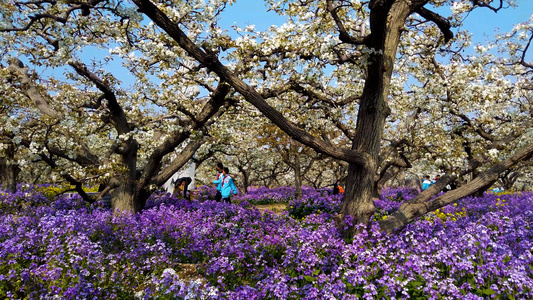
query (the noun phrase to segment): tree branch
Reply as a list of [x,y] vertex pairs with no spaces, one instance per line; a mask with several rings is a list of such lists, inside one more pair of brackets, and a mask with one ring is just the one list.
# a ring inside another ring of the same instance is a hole
[[162,171],[156,176],[154,176],[150,182],[150,183],[160,187],[162,185],[187,163],[194,154],[200,147],[205,142],[201,140],[196,141],[190,141],[187,145],[180,153],[170,164],[169,166]]
[[[63,172],[59,175],[75,187],[75,191],[81,196],[83,200],[89,203],[93,203],[97,200],[92,198],[83,190],[83,186],[82,182],[77,180],[69,174]],[[40,154],[41,159],[53,169],[57,169],[57,165],[55,161],[44,153],[40,153],[39,156]]]
[[[71,14],[76,10],[81,10],[83,16],[87,16],[89,13],[89,8],[93,7],[104,0],[92,0],[85,3],[80,3],[67,9],[64,13],[63,17],[46,13],[42,13],[29,16],[30,21],[23,27],[0,28],[0,32],[8,32],[27,31],[34,23],[43,19],[50,19],[63,24],[66,24]],[[37,4],[38,1],[34,2],[27,2],[21,4]],[[41,1],[41,3],[49,3],[54,4],[57,2],[45,1]]]
[[[327,10],[331,15],[337,26],[339,31],[339,39],[343,42],[350,44],[357,45],[362,45],[366,44],[367,36],[364,35],[364,30],[365,29],[361,30],[361,37],[354,37],[349,34],[346,29],[342,21],[339,17],[337,13],[338,7],[334,7],[332,0],[327,0]],[[364,28],[364,23],[360,25]]]
[[503,8],[503,0],[500,0],[499,3],[499,7],[492,6],[484,0],[472,0],[473,6],[484,7],[488,8],[493,11],[496,12],[497,12]]
[[526,62],[526,55],[529,48],[533,39],[533,34],[532,34],[529,39],[526,46],[523,51],[522,54],[520,62],[525,67],[533,69],[533,64],[531,63]]
[[336,101],[328,97],[322,95],[310,89],[303,86],[299,83],[291,81],[291,88],[292,90],[301,94],[311,99],[315,99],[319,101],[335,107],[341,106],[341,107],[359,100],[361,99],[361,95],[354,95],[350,96],[338,101]]
[[450,30],[451,26],[450,22],[446,19],[438,14],[423,7],[420,7],[416,12],[421,16],[427,20],[431,21],[436,24],[443,34],[445,39],[445,45],[450,40],[453,38],[453,32]]
[[35,84],[28,73],[28,68],[17,58],[12,58],[9,65],[8,69],[17,79],[20,84],[20,87],[24,94],[35,103],[36,107],[43,113],[53,118],[59,119],[63,118],[62,114],[57,111],[50,106],[47,100],[41,93],[38,86]]
[[106,100],[108,101],[107,106],[111,113],[111,122],[119,134],[124,134],[130,132],[132,129],[128,122],[124,111],[118,102],[115,94],[111,87],[107,84],[95,74],[88,70],[88,69],[83,63],[79,62],[72,62],[68,64],[81,76],[86,78],[95,84],[97,88],[103,92]]

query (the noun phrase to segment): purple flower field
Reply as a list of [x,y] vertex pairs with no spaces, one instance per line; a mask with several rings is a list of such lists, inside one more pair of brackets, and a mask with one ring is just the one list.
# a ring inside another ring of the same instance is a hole
[[[533,193],[489,195],[480,198],[468,198],[427,215],[396,234],[388,236],[382,235],[376,222],[371,231],[357,236],[349,243],[339,237],[332,218],[341,201],[339,197],[307,189],[302,200],[294,200],[290,188],[264,189],[235,199],[239,204],[219,203],[207,200],[189,202],[164,195],[154,195],[142,213],[135,215],[114,215],[102,205],[89,206],[76,196],[60,196],[52,200],[32,190],[12,194],[0,193],[0,298],[16,299],[409,299],[533,299]],[[412,190],[383,190],[382,199],[375,202],[378,209],[375,220],[385,218],[405,200],[416,195]],[[272,191],[284,196],[275,200],[288,203],[288,211],[280,214],[261,213],[250,204],[261,199],[273,199]],[[301,215],[295,215],[296,207],[303,207]]]

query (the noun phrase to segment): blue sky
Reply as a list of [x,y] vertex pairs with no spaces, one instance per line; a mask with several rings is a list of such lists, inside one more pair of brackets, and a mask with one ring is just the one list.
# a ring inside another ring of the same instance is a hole
[[[499,28],[500,32],[507,32],[511,30],[514,24],[527,21],[533,13],[533,0],[516,0],[518,7],[514,8],[502,9],[498,13],[486,8],[478,8],[469,14],[465,19],[464,25],[461,30],[465,29],[473,33],[474,42],[483,42],[493,37]],[[272,24],[281,25],[285,18],[277,16],[273,11],[268,13],[263,0],[238,0],[234,5],[228,6],[222,17],[220,24],[225,28],[229,28],[233,23],[242,28],[248,25],[254,24],[258,30],[263,30],[268,29]],[[452,12],[449,6],[441,9],[439,12],[446,16]],[[457,32],[458,28],[453,31]]]
[[491,10],[484,8],[475,9],[464,21],[464,25],[462,29],[465,29],[473,33],[474,40],[478,42],[483,42],[491,38],[496,34],[498,29],[502,33],[509,32],[515,24],[528,21],[533,13],[533,0],[517,0],[518,8],[513,8],[503,9],[496,13]]
[[235,4],[228,6],[222,15],[220,25],[225,28],[229,28],[231,25],[235,24],[240,27],[243,28],[248,25],[256,25],[256,30],[265,30],[274,24],[279,25],[283,24],[285,17],[281,17],[272,11],[268,12],[264,0],[237,0]]

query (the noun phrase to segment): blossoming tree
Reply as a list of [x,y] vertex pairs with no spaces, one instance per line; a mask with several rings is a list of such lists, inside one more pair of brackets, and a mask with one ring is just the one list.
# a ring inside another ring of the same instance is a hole
[[[149,24],[141,24],[140,14],[129,8],[110,2],[97,1],[75,4],[71,2],[39,1],[32,3],[9,1],[2,3],[1,45],[6,54],[2,67],[4,92],[1,97],[12,111],[2,116],[2,144],[7,146],[3,151],[11,155],[11,161],[17,161],[20,166],[28,162],[42,162],[55,171],[52,176],[60,176],[69,183],[90,203],[96,200],[85,193],[81,187],[87,183],[100,183],[102,188],[99,197],[111,191],[113,209],[138,212],[151,193],[165,182],[190,159],[205,142],[210,126],[231,102],[230,86],[218,80],[178,52],[171,55],[172,41],[157,38],[157,29]],[[119,83],[125,72],[133,78],[134,84],[127,87]],[[101,4],[96,13],[91,14],[87,7]],[[122,66],[111,65],[113,59],[120,59]],[[54,69],[53,74],[45,74],[45,69]],[[107,49],[104,55],[100,49]]]
[[[348,163],[345,193],[339,223],[349,214],[358,223],[367,223],[375,210],[372,199],[380,180],[386,180],[386,169],[410,167],[413,161],[435,160],[451,174],[401,208],[396,215],[381,224],[388,232],[402,226],[419,215],[490,186],[499,174],[531,156],[533,148],[528,142],[527,124],[530,92],[522,85],[510,84],[514,81],[527,80],[529,66],[524,59],[528,47],[529,27],[521,27],[509,49],[516,54],[512,65],[493,60],[494,68],[483,62],[484,56],[465,59],[450,45],[468,44],[468,36],[460,32],[454,37],[451,27],[460,23],[461,16],[476,8],[498,11],[512,1],[446,0],[373,0],[365,2],[353,0],[296,1],[292,0],[266,1],[272,10],[288,18],[284,25],[260,33],[251,26],[238,30],[236,38],[218,25],[219,14],[235,0],[172,1],[131,0],[133,4],[109,0],[92,0],[87,2],[35,1],[31,2],[11,1],[3,9],[16,17],[11,28],[2,31],[21,33],[9,36],[8,40],[20,45],[21,34],[30,42],[38,36],[43,44],[38,55],[52,65],[62,62],[77,65],[70,57],[71,49],[109,39],[106,43],[121,45],[113,50],[124,59],[144,89],[168,95],[179,86],[199,85],[205,88],[214,82],[225,82],[291,138],[323,154]],[[471,172],[471,181],[428,206],[424,202],[457,177]],[[169,101],[166,97],[135,96],[138,112],[148,99],[155,105]],[[304,129],[307,124],[332,127],[337,132],[333,137]],[[288,108],[306,112],[307,122],[302,125],[285,112]],[[118,135],[129,141],[131,128],[115,120]],[[432,8],[452,6],[452,17],[444,18]],[[160,85],[166,90],[160,91],[150,81],[152,75],[172,82]],[[483,107],[495,107],[502,114],[485,114]],[[12,51],[36,55],[32,50],[11,47]],[[179,65],[187,69],[186,79],[176,70]],[[92,77],[77,70],[78,74],[90,82]],[[78,27],[63,26],[75,19]],[[349,236],[355,232],[352,226],[344,233]],[[141,21],[141,13],[152,21]],[[25,35],[36,30],[38,35]],[[144,55],[137,59],[138,51]],[[74,41],[70,36],[80,36]]]

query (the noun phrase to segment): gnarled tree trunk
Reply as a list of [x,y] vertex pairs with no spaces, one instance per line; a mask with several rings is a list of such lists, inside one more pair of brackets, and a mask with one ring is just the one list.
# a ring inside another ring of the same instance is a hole
[[[369,38],[368,46],[376,51],[372,56],[368,69],[362,98],[360,104],[357,121],[356,133],[354,137],[352,149],[367,153],[372,159],[362,166],[353,163],[349,165],[346,189],[340,214],[341,218],[350,214],[354,219],[355,224],[367,224],[375,211],[373,198],[379,159],[380,145],[386,119],[390,112],[387,102],[392,72],[402,29],[408,16],[412,12],[408,2],[400,1],[373,1],[370,17],[370,27],[372,33]],[[347,237],[353,236],[354,228],[350,228],[343,233]],[[339,224],[340,229],[344,229],[344,224]]]

